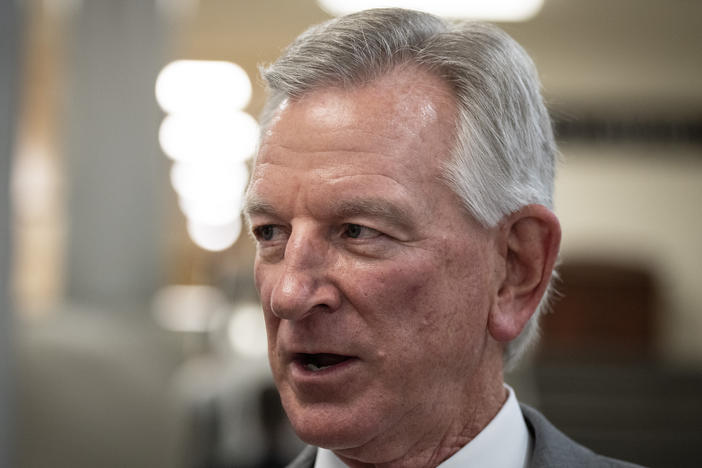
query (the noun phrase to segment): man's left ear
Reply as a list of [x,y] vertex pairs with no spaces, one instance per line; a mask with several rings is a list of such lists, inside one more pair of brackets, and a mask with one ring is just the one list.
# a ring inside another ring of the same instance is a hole
[[502,266],[498,271],[502,272],[497,297],[489,316],[488,330],[494,339],[501,342],[511,341],[518,336],[536,309],[547,288],[557,259],[561,236],[560,224],[554,213],[544,206],[532,204],[526,206],[511,214],[501,221],[499,233],[500,238],[498,243],[500,250]]

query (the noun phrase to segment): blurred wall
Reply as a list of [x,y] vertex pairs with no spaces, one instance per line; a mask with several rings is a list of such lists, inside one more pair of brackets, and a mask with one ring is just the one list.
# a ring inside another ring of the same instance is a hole
[[699,244],[702,234],[702,218],[699,214],[702,203],[702,159],[699,145],[622,142],[615,144],[564,144],[560,147],[565,157],[556,182],[556,209],[563,227],[563,259],[597,260],[610,264],[630,265],[643,268],[652,273],[662,295],[660,304],[655,305],[660,313],[658,336],[658,355],[669,363],[702,366],[702,342],[699,338],[702,327],[702,290],[699,286],[702,275],[702,249]]
[[164,62],[164,28],[154,2],[97,0],[86,2],[73,15],[68,39],[65,102],[61,103],[66,112],[64,137],[68,194],[69,230],[67,250],[67,295],[70,301],[103,306],[147,305],[163,280],[163,250],[161,240],[165,165],[157,145],[159,114],[153,95],[156,76]]
[[0,189],[0,360],[0,466],[7,467],[12,466],[10,459],[11,436],[10,431],[11,425],[12,391],[13,387],[11,375],[12,350],[10,340],[12,336],[12,317],[8,292],[9,282],[11,242],[9,189],[10,169],[10,157],[13,147],[15,124],[15,106],[18,51],[18,43],[20,16],[15,1],[0,2]]
[[[18,303],[19,319],[14,330],[18,366],[17,385],[16,466],[26,468],[60,467],[171,468],[182,466],[181,408],[169,390],[170,380],[181,359],[179,344],[153,323],[149,311],[151,297],[163,281],[163,183],[167,175],[157,144],[159,113],[153,97],[154,81],[164,62],[165,25],[153,1],[92,0],[87,2],[26,2],[34,16],[33,48],[43,55],[44,64],[27,59],[30,76],[25,85],[21,111],[28,126],[17,140],[44,144],[61,161],[55,177],[65,179],[65,198],[60,190],[46,193],[61,200],[48,211],[58,211],[65,230],[58,247],[63,261],[52,273],[61,277],[59,296],[42,304],[46,311],[31,316]],[[38,255],[29,273],[40,274],[55,267]],[[17,163],[31,155],[29,144],[17,150]],[[46,247],[47,237],[36,239],[36,251]],[[42,128],[41,119],[54,120]]]

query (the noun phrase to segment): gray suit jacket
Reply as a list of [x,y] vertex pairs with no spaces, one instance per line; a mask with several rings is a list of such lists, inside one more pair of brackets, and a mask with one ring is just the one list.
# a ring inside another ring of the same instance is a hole
[[[545,417],[535,410],[525,405],[521,405],[522,411],[534,442],[532,456],[528,466],[532,468],[637,468],[637,465],[608,458],[597,454],[578,444],[556,429]],[[316,456],[316,447],[307,446],[287,468],[313,468]]]

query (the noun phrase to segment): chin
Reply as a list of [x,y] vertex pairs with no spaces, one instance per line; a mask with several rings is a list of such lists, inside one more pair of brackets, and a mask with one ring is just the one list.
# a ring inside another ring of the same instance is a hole
[[308,444],[332,450],[350,449],[362,446],[367,443],[373,434],[374,424],[369,423],[369,419],[355,413],[352,409],[340,407],[330,403],[301,405],[296,402],[286,404],[284,400],[283,405],[293,428],[295,432],[301,440]]

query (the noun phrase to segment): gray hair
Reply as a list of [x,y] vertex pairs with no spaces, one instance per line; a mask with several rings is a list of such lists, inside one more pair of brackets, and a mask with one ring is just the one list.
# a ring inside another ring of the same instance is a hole
[[[540,83],[533,63],[521,46],[503,31],[489,24],[470,22],[450,23],[430,14],[402,9],[375,9],[340,17],[310,28],[295,40],[275,63],[260,70],[270,93],[262,114],[261,123],[264,135],[279,105],[286,99],[295,99],[315,89],[332,86],[350,87],[362,85],[401,65],[413,64],[444,79],[454,89],[458,110],[456,139],[450,160],[444,167],[444,179],[474,218],[487,227],[494,226],[505,216],[529,204],[539,204],[552,208],[553,185],[557,152],[549,116],[540,93]],[[507,345],[503,356],[506,368],[511,368],[538,334],[538,319],[546,306],[548,291],[521,334]]]

